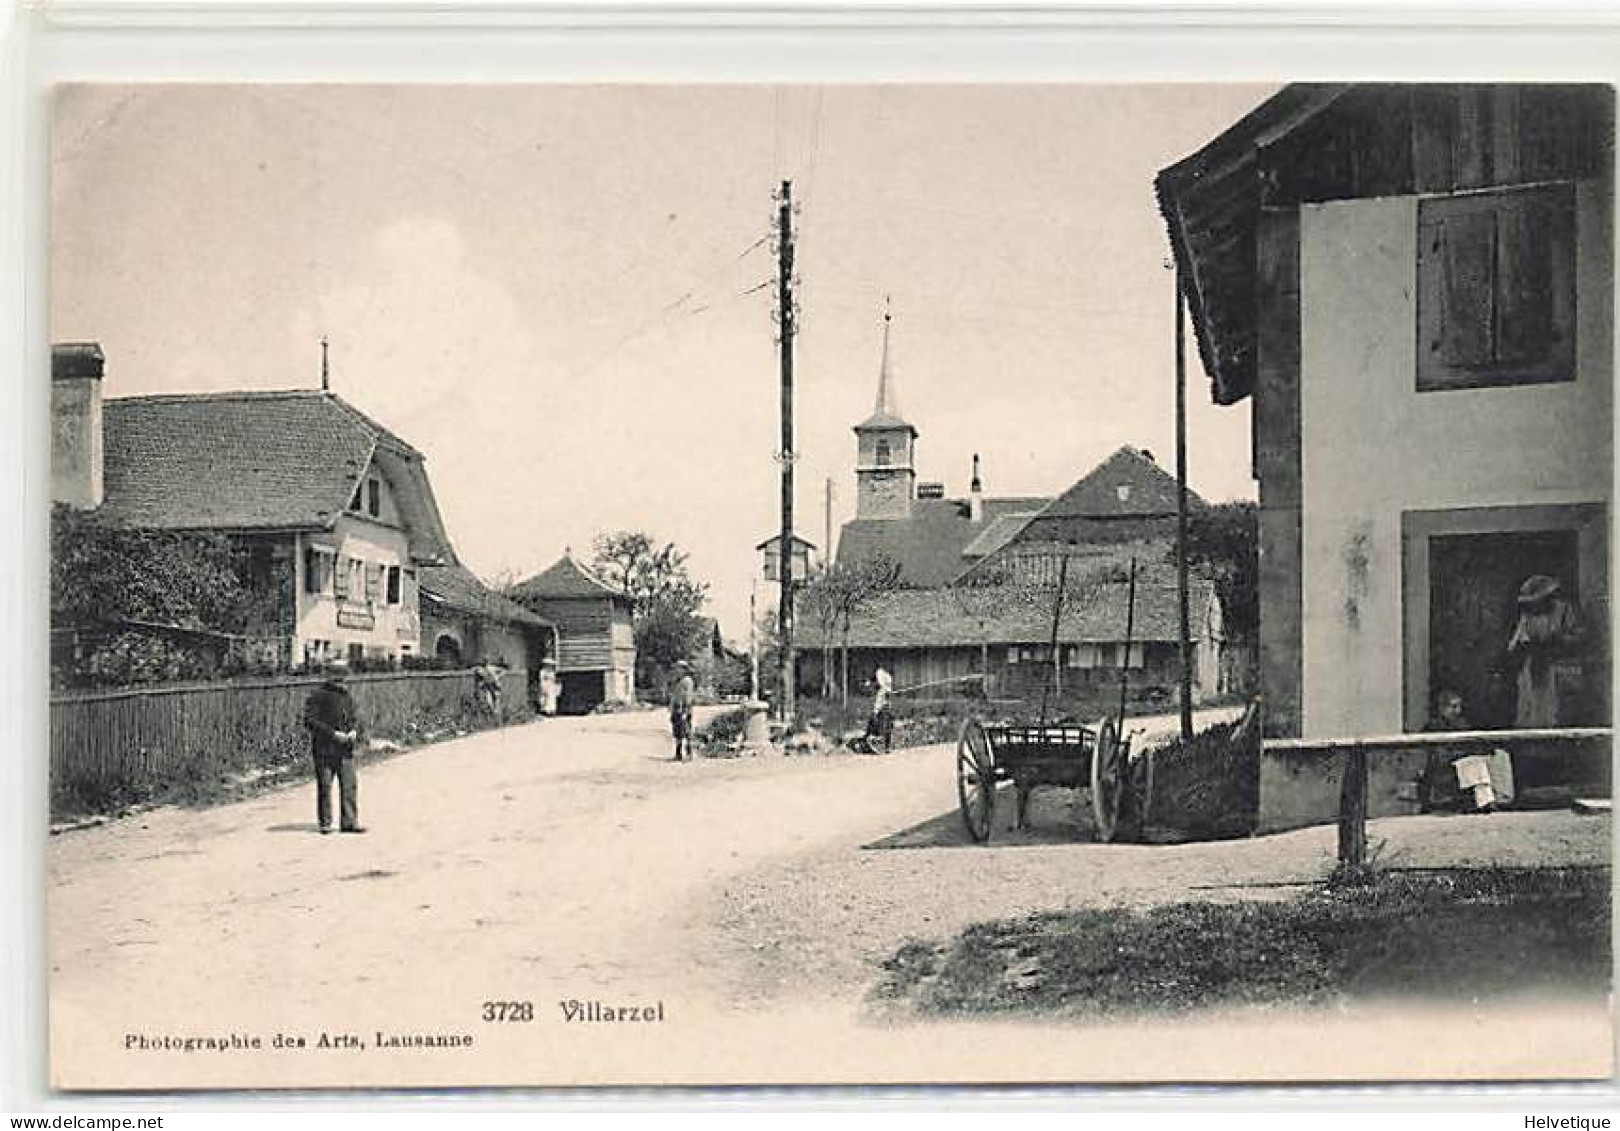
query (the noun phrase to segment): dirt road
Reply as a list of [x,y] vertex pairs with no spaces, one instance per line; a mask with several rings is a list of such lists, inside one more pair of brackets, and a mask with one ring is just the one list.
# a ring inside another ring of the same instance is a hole
[[[1504,1011],[1212,1016],[1100,1028],[989,1023],[874,1026],[862,1006],[881,960],[908,936],[943,936],[972,921],[1042,908],[1200,898],[1273,898],[1288,889],[1250,885],[1318,879],[1331,865],[1332,829],[1248,841],[1154,848],[1073,844],[1066,793],[1036,798],[1036,832],[992,850],[967,846],[956,829],[951,749],[936,746],[877,758],[848,756],[667,762],[662,716],[646,713],[541,722],[425,748],[361,770],[361,810],[367,836],[316,836],[309,784],[207,811],[164,810],[52,839],[50,895],[52,1078],[66,1088],[397,1085],[1330,1078],[1347,1075],[1489,1076],[1608,1071],[1607,1017],[1586,1007],[1535,1005]],[[1464,861],[1607,863],[1608,821],[1555,814],[1504,814],[1482,819],[1409,819],[1378,824],[1385,860],[1417,865]],[[1324,1027],[1377,1035],[1352,1071]],[[1438,1038],[1463,1021],[1478,1040],[1464,1048]],[[467,1044],[415,1048],[418,1036]]]

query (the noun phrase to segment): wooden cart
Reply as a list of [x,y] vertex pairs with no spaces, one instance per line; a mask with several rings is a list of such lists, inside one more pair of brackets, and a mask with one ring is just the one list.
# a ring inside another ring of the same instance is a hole
[[1105,843],[1114,841],[1125,804],[1145,806],[1145,793],[1151,790],[1150,764],[1144,764],[1139,773],[1132,763],[1129,737],[1122,738],[1117,721],[1107,717],[1095,726],[997,725],[970,718],[964,724],[959,738],[956,769],[961,814],[969,834],[978,843],[988,843],[992,832],[999,785],[1011,781],[1015,788],[1015,829],[1023,825],[1030,795],[1036,787],[1053,786],[1088,791],[1092,827],[1097,840]]
[[[1127,700],[1128,658],[1134,632],[1136,561],[1130,564],[1125,655],[1121,664],[1118,714],[1093,725],[1046,725],[1047,695],[1043,694],[1039,722],[1034,726],[986,722],[973,716],[961,727],[956,760],[956,775],[961,814],[970,836],[978,843],[988,843],[992,833],[999,786],[1010,781],[1015,785],[1014,829],[1023,827],[1032,790],[1045,785],[1089,791],[1091,822],[1096,840],[1106,843],[1114,841],[1127,807],[1137,821],[1145,820],[1152,789],[1152,763],[1149,755],[1140,767],[1133,765],[1130,738],[1122,734]],[[1063,558],[1053,615],[1051,649],[1057,655],[1059,623],[1069,561]]]

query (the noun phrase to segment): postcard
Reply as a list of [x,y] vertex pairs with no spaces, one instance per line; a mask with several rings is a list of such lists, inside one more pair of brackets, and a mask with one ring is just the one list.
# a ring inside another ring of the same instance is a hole
[[566,1086],[1270,1083],[1607,1079],[1613,1074],[1609,548],[1613,481],[1614,91],[1603,85],[1284,84],[486,85],[62,84],[50,113],[51,597],[48,903],[50,1083],[62,1091]]

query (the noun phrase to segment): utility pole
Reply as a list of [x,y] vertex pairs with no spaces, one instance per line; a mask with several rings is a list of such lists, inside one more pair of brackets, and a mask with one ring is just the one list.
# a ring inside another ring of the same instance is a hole
[[822,561],[824,567],[830,565],[832,558],[832,512],[834,492],[834,482],[831,476],[825,479],[824,496],[824,541],[822,549]]
[[1177,487],[1177,591],[1178,597],[1180,669],[1179,677],[1180,733],[1184,749],[1189,748],[1193,734],[1192,703],[1192,667],[1187,550],[1188,526],[1186,429],[1186,392],[1185,307],[1180,267],[1175,270],[1175,379],[1176,383],[1175,448]]
[[781,720],[790,725],[793,717],[794,681],[793,616],[794,463],[795,459],[793,425],[793,344],[795,329],[794,291],[794,237],[792,227],[791,181],[783,180],[779,190],[777,223],[778,263],[777,305],[781,393],[781,510],[778,628],[780,640],[780,688],[778,708]]

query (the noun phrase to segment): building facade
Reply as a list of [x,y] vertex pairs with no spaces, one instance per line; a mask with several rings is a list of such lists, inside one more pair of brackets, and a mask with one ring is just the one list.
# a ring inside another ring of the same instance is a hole
[[1261,674],[1271,734],[1312,738],[1423,730],[1441,689],[1459,692],[1475,725],[1512,725],[1516,663],[1506,654],[1521,586],[1538,574],[1556,579],[1589,629],[1564,717],[1570,724],[1607,720],[1608,535],[1612,485],[1613,91],[1596,86],[1291,86],[1191,157],[1159,174],[1158,185],[1202,357],[1218,403],[1251,402],[1261,510]]
[[[455,573],[462,602],[480,583],[459,564],[438,510],[421,452],[335,394],[309,390],[102,398],[105,357],[94,343],[69,343],[53,348],[53,494],[56,501],[133,530],[212,533],[229,537],[245,585],[265,598],[262,621],[230,641],[229,651],[250,662],[279,667],[362,662],[398,662],[423,653],[424,572]],[[204,626],[143,625],[142,631],[207,636],[216,648],[221,637]]]

